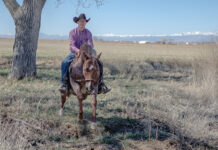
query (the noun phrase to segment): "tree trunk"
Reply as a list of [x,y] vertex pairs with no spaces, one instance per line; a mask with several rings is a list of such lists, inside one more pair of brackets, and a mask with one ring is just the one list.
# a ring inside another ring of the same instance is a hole
[[36,68],[36,53],[38,41],[39,31],[40,30],[41,14],[43,6],[44,6],[45,0],[24,0],[22,7],[18,6],[15,10],[13,6],[11,10],[10,9],[10,2],[11,4],[15,1],[11,0],[4,0],[5,4],[9,10],[14,20],[16,28],[15,40],[13,48],[13,58],[11,70],[11,74],[8,76],[11,78],[21,79],[25,77],[35,77],[37,73]]

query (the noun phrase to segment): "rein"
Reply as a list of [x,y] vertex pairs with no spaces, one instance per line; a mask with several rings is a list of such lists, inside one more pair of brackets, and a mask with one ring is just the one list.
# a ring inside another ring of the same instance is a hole
[[87,80],[89,79],[85,80],[87,79],[79,80],[75,80],[73,81],[80,82],[88,82],[92,81],[95,82],[99,82],[100,81],[100,77],[98,80],[91,79]]

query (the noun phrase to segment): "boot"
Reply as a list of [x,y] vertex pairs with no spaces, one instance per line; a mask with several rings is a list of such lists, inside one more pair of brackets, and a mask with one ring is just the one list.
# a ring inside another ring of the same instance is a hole
[[59,88],[59,91],[63,94],[64,94],[68,93],[71,87],[70,85],[69,76],[69,72],[67,72],[66,77],[65,75],[64,80]]
[[65,93],[67,93],[67,89],[68,89],[66,84],[62,83],[60,87],[59,86],[59,91],[64,94]]
[[102,94],[100,93],[105,94],[111,91],[111,89],[107,87],[103,81],[99,84],[98,94]]
[[103,80],[103,63],[102,62],[98,60],[98,62],[100,69],[100,73],[101,79],[99,83],[98,94],[103,93],[101,94],[105,94],[109,92],[110,91],[112,90],[106,86]]

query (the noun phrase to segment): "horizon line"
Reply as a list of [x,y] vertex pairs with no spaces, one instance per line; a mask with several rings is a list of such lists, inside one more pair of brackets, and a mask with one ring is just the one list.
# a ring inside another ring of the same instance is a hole
[[[112,33],[100,34],[95,34],[92,36],[103,37],[142,37],[146,36],[149,37],[153,36],[157,37],[166,36],[178,36],[195,35],[211,35],[218,36],[218,32],[201,32],[198,31],[194,32],[183,32],[179,33],[167,34],[116,34]],[[40,32],[39,35],[40,37],[40,34],[43,34],[47,36],[57,36],[64,37],[69,35],[59,34],[48,34]],[[10,34],[12,33],[6,34],[4,34],[0,33],[0,36],[13,36],[16,34]]]

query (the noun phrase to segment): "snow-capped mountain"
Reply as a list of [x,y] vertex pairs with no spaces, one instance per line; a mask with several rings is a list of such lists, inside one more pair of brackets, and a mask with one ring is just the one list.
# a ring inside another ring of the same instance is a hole
[[106,41],[126,41],[137,42],[144,41],[153,43],[154,42],[162,42],[181,43],[193,43],[212,42],[216,42],[218,39],[218,33],[208,32],[204,33],[198,32],[187,32],[185,33],[178,33],[166,35],[123,35],[109,34],[97,35],[95,36],[99,39],[102,39]]

